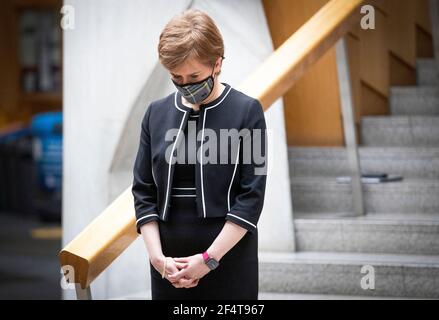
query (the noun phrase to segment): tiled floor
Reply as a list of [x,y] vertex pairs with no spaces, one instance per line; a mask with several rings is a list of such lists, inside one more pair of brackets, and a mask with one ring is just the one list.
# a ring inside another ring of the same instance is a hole
[[57,255],[61,247],[61,240],[57,237],[53,237],[53,233],[48,232],[47,240],[44,236],[44,233],[39,232],[37,237],[32,237],[32,230],[43,228],[50,231],[53,228],[57,229],[59,225],[40,222],[36,217],[29,217],[11,214],[0,213],[0,299],[61,299],[61,293],[60,282],[61,276],[60,269]]

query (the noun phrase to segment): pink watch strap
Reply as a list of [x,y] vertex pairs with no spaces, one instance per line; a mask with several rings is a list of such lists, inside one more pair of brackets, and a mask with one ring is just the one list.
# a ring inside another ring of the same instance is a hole
[[209,259],[209,253],[208,255],[207,251],[206,251],[202,253],[203,258],[205,262]]

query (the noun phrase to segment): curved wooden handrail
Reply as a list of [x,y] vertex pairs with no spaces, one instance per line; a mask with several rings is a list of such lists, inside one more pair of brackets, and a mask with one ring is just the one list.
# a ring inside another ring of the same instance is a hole
[[[258,99],[266,110],[280,97],[327,51],[346,33],[350,25],[358,15],[355,14],[355,10],[364,0],[331,0],[324,6],[280,47],[270,55],[268,59],[239,86],[239,90]],[[59,253],[61,266],[73,266],[75,283],[79,283],[83,289],[87,288],[99,274],[105,270],[138,236],[135,227],[134,202],[130,186]]]

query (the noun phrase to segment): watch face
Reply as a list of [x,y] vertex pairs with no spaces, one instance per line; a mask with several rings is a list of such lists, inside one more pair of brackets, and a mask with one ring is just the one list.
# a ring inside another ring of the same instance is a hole
[[219,263],[215,260],[216,259],[210,258],[206,263],[211,270],[213,270],[218,267]]

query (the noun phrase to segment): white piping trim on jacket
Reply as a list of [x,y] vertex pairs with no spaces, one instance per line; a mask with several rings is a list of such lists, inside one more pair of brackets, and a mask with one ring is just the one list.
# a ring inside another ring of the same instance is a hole
[[249,224],[255,228],[257,228],[256,225],[255,225],[252,223],[244,219],[233,214],[228,213],[227,215],[233,216],[234,217],[245,222]]
[[182,109],[178,106],[177,99],[177,95],[178,97],[177,92],[178,94],[177,90],[174,95],[174,104],[177,109],[183,112],[187,112],[186,111]]
[[155,178],[153,168],[151,163],[151,171],[154,182],[156,186],[156,189],[158,187],[157,182]]
[[240,142],[238,145],[238,149],[236,158],[234,170],[232,176],[228,190],[227,198],[228,204],[228,211],[230,211],[230,193],[231,189],[234,179],[238,163],[239,159],[240,149]]
[[230,91],[231,91],[232,87],[231,86],[224,96],[219,102],[212,106],[208,107],[206,107],[203,118],[202,132],[200,156],[200,164],[201,184],[201,193],[202,195],[203,213],[205,219],[206,217],[205,201],[204,194],[203,171],[203,152],[204,138],[205,124],[207,112],[208,110],[213,108],[217,106],[226,98]]
[[184,113],[182,118],[177,136],[172,148],[169,160],[168,171],[168,175],[166,192],[165,201],[163,212],[163,219],[165,219],[165,217],[167,210],[167,205],[169,197],[169,187],[170,183],[171,167],[172,166],[171,159],[173,157],[174,149],[175,151],[175,146],[178,141],[179,136],[181,131],[182,131],[182,126],[184,122],[185,117],[187,113],[187,112],[181,109],[177,106],[176,97],[177,96],[175,93],[175,106],[176,106],[178,110],[182,111]]
[[137,223],[144,219],[152,216],[155,216],[160,217],[156,214],[150,214],[145,216],[144,216],[140,218],[136,221],[136,224],[139,224]]

